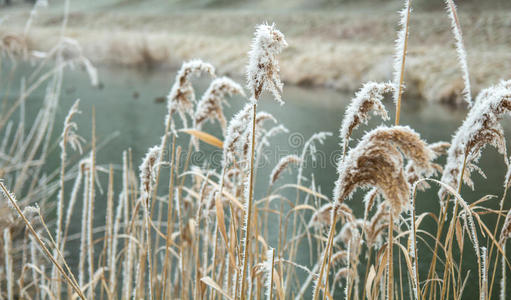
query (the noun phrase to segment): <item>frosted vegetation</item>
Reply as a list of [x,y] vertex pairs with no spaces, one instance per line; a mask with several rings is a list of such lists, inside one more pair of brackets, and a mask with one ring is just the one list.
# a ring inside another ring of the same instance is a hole
[[[479,299],[506,298],[506,273],[510,266],[506,252],[507,239],[511,237],[511,213],[506,210],[506,195],[511,182],[511,167],[506,173],[497,203],[491,194],[469,204],[464,198],[474,187],[472,176],[475,171],[485,176],[477,164],[486,146],[495,146],[505,165],[509,166],[504,130],[499,121],[511,111],[511,81],[504,79],[483,90],[472,100],[468,65],[461,28],[454,1],[445,0],[464,87],[463,97],[471,111],[450,142],[427,143],[412,127],[399,125],[401,103],[405,100],[408,39],[411,35],[412,0],[404,0],[396,39],[392,82],[362,82],[339,125],[339,156],[334,192],[321,192],[312,175],[304,174],[305,161],[317,157],[317,146],[333,135],[328,132],[317,132],[305,142],[300,155],[284,155],[276,164],[266,182],[255,182],[257,167],[275,137],[289,132],[271,113],[257,110],[265,92],[285,108],[285,92],[280,74],[279,59],[290,45],[276,24],[257,24],[246,62],[246,83],[245,87],[219,72],[214,65],[199,59],[184,61],[169,89],[165,118],[161,120],[164,134],[150,146],[141,162],[133,161],[130,148],[120,153],[122,166],[98,167],[94,110],[90,142],[79,135],[74,117],[81,113],[78,99],[69,110],[60,133],[53,133],[65,69],[79,67],[86,71],[93,86],[99,84],[96,69],[84,55],[79,43],[66,35],[68,12],[64,14],[59,40],[50,51],[31,51],[18,35],[4,35],[0,48],[15,70],[17,59],[31,59],[33,66],[21,82],[12,83],[12,87],[21,89],[19,100],[4,102],[0,114],[1,239],[0,299],[262,299],[338,299],[456,299],[469,297],[464,288],[476,279]],[[221,168],[193,165],[190,157],[206,143],[222,151]],[[25,101],[40,85],[46,88],[44,100],[33,123],[25,121]],[[416,195],[428,189],[438,189],[439,211],[416,209]],[[247,99],[244,107],[228,121],[223,110],[234,94]],[[384,124],[367,131],[359,141],[352,138],[353,133],[377,114]],[[69,265],[69,238],[75,233],[79,240],[78,264]],[[51,151],[60,151],[59,167],[51,172],[42,172]],[[204,94],[196,95],[194,79],[201,76],[211,82]],[[98,222],[97,195],[106,193],[105,219]],[[23,33],[28,34],[37,9],[48,4],[37,0]],[[387,95],[393,98],[397,114],[391,118],[383,100]],[[80,232],[69,232],[73,214],[80,216]],[[221,138],[208,133],[210,123],[220,124]],[[301,252],[310,252],[311,261],[305,265],[296,259]],[[296,175],[294,183],[284,183],[281,176],[289,171]],[[351,208],[357,201],[365,205],[362,214]],[[256,184],[267,191],[262,197],[254,195]],[[435,231],[426,231],[425,222],[434,222]],[[285,196],[284,190],[296,191],[296,197]],[[107,182],[100,181],[99,173],[107,174]],[[488,215],[497,222],[487,224]],[[467,262],[475,258],[476,266]]]

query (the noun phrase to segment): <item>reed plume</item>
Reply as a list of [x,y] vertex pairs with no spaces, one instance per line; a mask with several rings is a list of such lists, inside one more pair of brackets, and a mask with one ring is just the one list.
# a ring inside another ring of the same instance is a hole
[[281,159],[273,169],[270,176],[270,180],[269,185],[272,186],[278,179],[286,169],[289,166],[293,164],[299,164],[301,161],[300,157],[299,157],[295,155],[288,155],[281,158]]
[[339,175],[334,191],[334,201],[339,204],[349,197],[359,187],[371,186],[376,187],[385,198],[392,210],[396,217],[408,203],[410,192],[410,187],[405,177],[403,163],[403,156],[414,162],[417,168],[427,174],[432,172],[431,161],[434,155],[425,142],[421,140],[419,135],[409,127],[402,126],[388,127],[380,126],[366,134],[355,148],[351,149],[345,160],[339,161],[337,170]]
[[[441,181],[455,188],[460,184],[459,180],[461,169],[465,162],[465,172],[463,172],[463,182],[473,189],[473,182],[470,175],[475,170],[479,171],[484,177],[484,173],[477,167],[477,163],[485,146],[490,145],[494,146],[504,157],[507,165],[506,149],[506,145],[503,128],[499,122],[503,116],[511,111],[511,81],[503,81],[498,84],[482,91],[477,97],[474,104],[463,123],[458,129],[453,138],[447,155],[447,159],[442,176]],[[439,191],[439,197],[442,199],[446,196],[447,192],[443,186]]]
[[[60,178],[60,182],[57,206],[57,223],[55,235],[56,235],[56,246],[61,252],[63,249],[63,232],[64,234],[63,225],[64,201],[65,172],[67,161],[67,154],[66,147],[68,143],[74,151],[78,150],[81,155],[82,149],[81,143],[85,141],[82,137],[76,134],[77,124],[72,121],[73,116],[80,113],[78,108],[79,104],[79,100],[76,100],[65,119],[64,126],[59,144],[61,151]],[[53,285],[53,292],[58,295],[60,294],[61,285],[59,280]],[[53,276],[57,276],[57,270],[54,265],[52,271]],[[54,256],[58,256],[56,254],[57,248],[53,251],[55,252]],[[74,202],[69,203],[74,205]]]
[[383,241],[382,237],[385,229],[388,228],[389,214],[389,210],[387,205],[379,205],[375,214],[368,220],[359,220],[359,222],[363,228],[364,235],[363,236],[368,248],[379,248]]
[[251,100],[258,100],[263,90],[270,91],[278,102],[282,105],[283,103],[281,96],[283,85],[279,77],[280,69],[276,56],[282,52],[288,45],[283,34],[272,25],[262,24],[257,26],[249,53],[249,62],[247,68],[247,88],[251,91]]
[[227,128],[225,140],[223,144],[223,158],[222,165],[224,169],[231,163],[233,162],[237,153],[242,152],[243,146],[243,134],[247,129],[247,123],[250,117],[250,111],[252,107],[248,102],[235,116],[231,119]]
[[370,111],[373,111],[373,115],[380,115],[383,120],[389,120],[388,113],[382,102],[384,94],[392,92],[396,89],[392,83],[385,83],[369,82],[364,84],[362,88],[357,92],[345,112],[345,113],[340,130],[340,136],[343,142],[343,153],[346,153],[350,137],[355,129],[362,124],[367,124],[370,117]]
[[331,217],[333,212],[333,208],[336,207],[336,214],[344,219],[343,222],[353,222],[354,218],[352,210],[345,204],[335,205],[332,203],[327,203],[322,206],[315,211],[312,216],[308,224],[308,227],[320,228],[330,226],[332,221]]
[[252,220],[251,216],[253,203],[254,168],[254,161],[256,137],[257,109],[257,102],[263,90],[267,90],[271,92],[276,100],[282,105],[281,94],[283,85],[279,75],[280,70],[276,56],[288,45],[282,33],[276,29],[274,25],[270,26],[265,24],[260,24],[256,29],[249,54],[249,62],[247,66],[247,87],[250,91],[251,95],[252,109],[252,126],[249,130],[251,135],[250,146],[251,151],[250,160],[250,172],[245,185],[245,203],[246,207],[243,226],[244,236],[242,241],[243,247],[242,261],[243,261],[241,280],[240,298],[244,299],[246,288],[246,278],[248,271],[248,264],[249,244],[251,237],[250,233]]
[[153,277],[151,258],[152,254],[151,249],[151,226],[150,228],[151,220],[151,215],[150,202],[153,186],[153,182],[155,179],[154,168],[159,164],[160,154],[161,150],[159,146],[152,146],[147,152],[140,167],[140,187],[141,191],[140,196],[140,200],[143,204],[145,215],[145,220],[146,248],[145,250],[149,275],[149,282],[148,286],[149,290],[149,298],[152,298],[152,285],[154,281],[152,275]]
[[[408,182],[411,186],[418,182],[417,189],[423,191],[429,188],[429,184],[425,181],[419,180],[428,176],[436,175],[443,172],[443,168],[440,164],[436,163],[432,163],[431,165],[433,169],[430,173],[426,174],[421,169],[416,167],[413,161],[409,161],[405,167],[405,171]],[[450,144],[445,142],[437,142],[432,144],[428,145],[428,147],[432,152],[434,154],[433,159],[437,159],[440,155],[445,155],[447,150],[450,146]]]
[[456,49],[458,60],[462,74],[463,79],[464,83],[463,96],[464,101],[470,106],[472,105],[471,87],[470,82],[469,71],[468,67],[466,50],[465,50],[461,28],[460,22],[458,16],[455,4],[453,0],[445,0],[446,10],[448,14],[451,21],[451,29],[456,41]]
[[200,131],[204,122],[208,121],[213,122],[217,120],[221,126],[224,136],[226,132],[226,120],[223,111],[223,105],[228,103],[224,97],[238,94],[245,97],[245,94],[242,87],[231,79],[227,77],[221,77],[213,80],[208,88],[201,98],[197,105],[194,117],[194,128]]
[[[154,179],[154,167],[159,164],[159,158],[160,146],[154,146],[149,148],[139,168],[140,172],[140,181],[141,197],[144,201],[148,201],[152,190],[152,182]],[[149,207],[150,203],[146,202],[145,203],[146,206]]]
[[175,133],[175,126],[172,117],[173,113],[178,113],[183,124],[183,127],[187,128],[187,115],[193,118],[193,107],[196,100],[195,92],[191,83],[191,76],[206,73],[211,76],[215,76],[215,68],[210,64],[197,59],[183,63],[176,76],[175,81],[167,97],[167,107],[168,111],[165,120],[166,128],[170,128]]

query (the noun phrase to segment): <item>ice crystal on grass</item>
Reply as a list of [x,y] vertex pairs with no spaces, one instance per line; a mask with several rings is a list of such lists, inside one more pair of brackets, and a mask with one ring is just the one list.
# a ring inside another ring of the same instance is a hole
[[280,68],[276,57],[282,50],[288,46],[284,36],[280,31],[276,29],[274,24],[270,25],[264,24],[256,26],[256,30],[249,54],[249,62],[247,68],[247,86],[251,92],[252,100],[258,100],[263,90],[270,91],[279,103],[283,104],[281,96],[283,85],[280,79]]
[[353,130],[357,128],[360,124],[367,124],[370,116],[369,112],[373,110],[374,115],[380,115],[383,120],[389,120],[388,113],[382,102],[384,93],[389,93],[395,90],[394,86],[390,83],[384,83],[368,82],[359,90],[346,110],[340,131],[340,136],[343,141],[344,152],[347,148],[349,139],[352,134]]
[[191,76],[196,75],[198,76],[203,73],[207,73],[214,77],[215,72],[215,68],[210,64],[197,59],[183,63],[176,76],[175,81],[167,97],[167,107],[168,111],[165,122],[174,131],[174,123],[172,120],[172,115],[177,112],[183,123],[183,127],[187,128],[187,115],[193,118],[193,107],[196,100],[195,96],[195,92],[191,83]]
[[286,168],[292,164],[298,164],[302,161],[301,160],[298,156],[294,155],[288,155],[284,157],[283,157],[277,164],[272,171],[270,177],[270,185],[273,185],[278,179],[285,170]]
[[[67,141],[73,150],[78,150],[81,155],[82,149],[81,143],[85,141],[82,137],[76,134],[77,127],[76,123],[71,120],[75,114],[79,114],[82,112],[78,108],[80,100],[76,100],[75,102],[69,111],[65,119],[64,124],[64,128],[61,137],[62,139],[59,145],[63,151],[62,150],[63,156],[65,152],[64,149],[65,145],[63,144]],[[62,160],[65,161],[65,157],[63,157]]]
[[226,129],[226,122],[223,110],[223,105],[228,103],[224,97],[238,94],[244,96],[245,94],[242,87],[228,77],[220,77],[213,80],[209,87],[198,102],[194,118],[194,129],[200,130],[203,123],[208,120],[212,122],[217,119],[225,135]]
[[160,147],[158,146],[152,146],[147,152],[140,167],[140,186],[142,194],[142,199],[146,199],[150,196],[152,189],[152,183],[154,176],[153,172],[153,168],[159,163],[159,159]]
[[472,105],[471,87],[470,82],[466,51],[464,46],[462,34],[461,27],[456,10],[456,6],[453,0],[445,0],[446,10],[448,14],[451,21],[451,29],[456,41],[456,48],[458,60],[462,73],[464,84],[463,97],[465,101],[468,105]]
[[266,251],[266,259],[264,263],[264,268],[266,272],[266,278],[265,282],[266,294],[267,299],[271,299],[272,284],[273,278],[273,274],[274,254],[274,250],[275,249],[271,248]]
[[250,120],[252,105],[246,104],[231,120],[228,125],[225,140],[223,144],[223,160],[222,164],[223,168],[227,167],[229,163],[233,161],[235,156],[235,153],[240,151],[241,146],[241,141],[243,138],[243,134],[247,127],[248,121]]
[[[499,122],[503,116],[511,111],[511,80],[509,81],[503,81],[496,85],[481,91],[462,125],[458,129],[453,138],[449,150],[441,181],[449,185],[454,188],[458,187],[460,173],[466,156],[466,165],[462,180],[466,184],[473,189],[473,182],[470,176],[475,169],[484,175],[476,165],[481,155],[481,152],[486,145],[492,145],[503,155],[507,164],[507,154],[503,128]],[[439,192],[439,197],[442,198],[446,196],[446,190],[442,187]]]
[[402,94],[401,80],[404,75],[404,66],[406,55],[407,41],[409,33],[409,20],[411,12],[410,0],[404,0],[405,4],[404,8],[399,12],[400,16],[400,24],[399,22],[400,29],[397,38],[395,42],[395,48],[394,63],[393,67],[394,71],[393,76],[394,76],[393,80],[395,85],[395,88],[393,96],[394,102],[397,103],[401,92]]

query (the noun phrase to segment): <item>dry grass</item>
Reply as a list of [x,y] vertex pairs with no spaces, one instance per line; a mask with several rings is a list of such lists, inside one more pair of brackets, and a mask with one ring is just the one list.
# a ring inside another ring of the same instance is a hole
[[[480,299],[490,299],[496,290],[505,299],[505,274],[510,265],[506,257],[505,246],[511,231],[510,213],[503,210],[511,172],[507,174],[499,207],[493,207],[488,196],[472,203],[463,200],[462,184],[471,185],[470,177],[486,145],[494,145],[508,162],[504,133],[499,122],[510,111],[511,83],[503,81],[479,93],[464,123],[449,143],[441,142],[428,144],[410,127],[399,125],[399,108],[393,122],[370,130],[351,148],[349,140],[354,130],[374,112],[388,122],[387,110],[382,102],[383,94],[393,92],[397,106],[407,98],[401,93],[408,77],[404,71],[417,67],[406,59],[407,25],[413,16],[406,5],[403,15],[403,27],[396,46],[396,75],[393,83],[367,83],[356,95],[339,130],[343,155],[338,162],[338,177],[332,198],[319,192],[315,183],[304,175],[304,164],[308,156],[315,157],[317,143],[323,143],[330,133],[316,133],[305,143],[301,156],[283,156],[268,179],[266,196],[257,198],[253,190],[263,184],[254,182],[256,167],[265,147],[271,147],[270,137],[288,132],[270,113],[257,111],[260,95],[268,90],[280,103],[282,92],[279,58],[286,55],[287,39],[274,25],[258,25],[247,66],[248,103],[228,122],[222,109],[231,94],[245,94],[240,85],[226,77],[213,79],[209,89],[197,101],[191,75],[216,74],[213,65],[199,60],[184,62],[168,95],[168,114],[162,122],[165,132],[157,146],[151,147],[138,168],[129,150],[122,152],[122,180],[116,180],[114,167],[104,168],[96,164],[97,149],[94,112],[92,118],[92,137],[90,144],[77,135],[73,116],[79,112],[78,101],[70,110],[59,141],[61,157],[60,167],[46,176],[40,176],[52,144],[51,138],[65,66],[80,64],[90,73],[92,83],[96,83],[93,65],[83,56],[79,43],[64,37],[66,20],[58,43],[47,53],[32,53],[22,37],[6,39],[1,48],[8,58],[31,55],[36,63],[18,99],[4,102],[0,114],[0,173],[3,196],[0,208],[2,219],[0,298],[77,299],[158,299],[181,298],[208,299],[315,298],[377,299],[386,298],[442,299],[463,298],[467,282],[477,275]],[[217,147],[224,152],[221,170],[191,165],[191,155],[203,142]],[[68,232],[75,209],[82,215],[78,266],[67,265],[66,245],[73,232]],[[43,105],[31,128],[25,128],[24,107],[26,98],[41,84],[47,87]],[[438,186],[441,211],[417,211],[416,201],[419,191]],[[95,219],[96,197],[100,188],[98,172],[108,173],[105,220],[100,223]],[[465,56],[459,55],[466,100],[471,98]],[[296,183],[286,185],[281,178],[283,171],[298,165]],[[223,129],[221,138],[209,135],[206,121],[218,122]],[[447,1],[456,35],[460,35],[460,24],[452,1]],[[296,262],[300,251],[309,251],[313,260],[307,267]],[[365,201],[363,216],[350,208],[350,201]],[[189,136],[188,146],[176,143],[177,134]],[[45,220],[56,208],[56,224],[46,224]],[[495,228],[489,228],[487,215],[498,217]],[[363,198],[353,192],[362,187],[371,187]],[[433,160],[447,153],[447,162],[444,167]],[[426,231],[426,220],[435,223],[437,231]],[[296,198],[288,198],[284,190],[296,190]],[[477,260],[477,269],[468,261],[473,252]],[[70,158],[71,150],[83,158],[80,162]],[[160,181],[163,171],[168,171],[169,183]],[[463,45],[460,36],[455,38],[460,52]],[[175,116],[180,116],[184,128],[179,128]],[[42,66],[55,59],[48,71]],[[23,116],[14,124],[13,113]],[[433,179],[442,171],[442,180]],[[66,183],[75,180],[70,190]],[[418,268],[429,264],[429,270]],[[430,262],[424,254],[432,254]]]

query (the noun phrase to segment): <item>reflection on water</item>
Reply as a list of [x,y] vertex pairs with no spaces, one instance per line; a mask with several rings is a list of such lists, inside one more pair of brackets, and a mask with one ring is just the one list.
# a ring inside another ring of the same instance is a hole
[[[92,88],[89,84],[86,75],[80,72],[66,72],[63,92],[57,116],[56,139],[65,115],[76,98],[81,99],[80,108],[83,113],[75,118],[79,126],[79,134],[90,140],[91,122],[91,110],[95,107],[97,137],[100,142],[116,132],[117,136],[97,152],[97,164],[106,166],[112,162],[116,170],[120,169],[122,151],[131,147],[135,166],[139,164],[147,149],[160,142],[166,108],[164,96],[168,93],[175,74],[169,71],[144,72],[128,69],[100,69],[101,88]],[[259,109],[272,113],[290,132],[289,137],[284,135],[273,138],[266,162],[261,163],[257,171],[256,196],[262,197],[266,191],[269,173],[280,157],[291,153],[300,154],[304,143],[311,135],[319,131],[328,131],[334,134],[318,147],[318,161],[308,161],[304,175],[314,180],[323,194],[330,195],[336,178],[335,160],[340,149],[337,134],[346,106],[353,95],[325,89],[308,89],[285,85],[283,98],[287,103],[282,107],[268,97],[261,99]],[[412,126],[427,142],[448,141],[465,117],[466,110],[452,110],[439,104],[410,99],[405,96],[402,111],[402,124]],[[475,173],[476,191],[472,193],[467,186],[463,188],[462,194],[469,203],[487,194],[501,195],[505,167],[503,159],[493,148],[483,154],[480,165],[487,175],[486,181]],[[438,201],[435,188],[417,196],[417,214],[429,211],[438,212]],[[215,167],[220,161],[221,157],[212,146],[201,145],[201,154],[193,157],[195,164]],[[40,104],[45,89],[41,88],[27,102],[27,120],[33,118]],[[99,195],[96,204],[95,222],[98,226],[104,222],[105,206],[104,195]],[[238,96],[230,100],[231,106],[226,109],[226,117],[232,116],[247,101]],[[360,192],[347,202],[358,216],[362,216]],[[425,250],[423,254],[419,245],[420,268],[426,270],[431,254]],[[200,79],[195,84],[198,98],[207,87],[208,79]],[[49,161],[52,171],[59,163],[58,148],[54,149]],[[204,130],[220,137],[219,126],[206,125]],[[299,264],[310,265],[308,250],[299,256]],[[369,127],[364,126],[354,134],[356,141]],[[434,229],[431,220],[425,218],[423,229]],[[295,172],[283,178],[282,182],[295,180]],[[509,137],[511,130],[510,123],[505,120],[504,125]],[[79,232],[80,222],[75,222],[71,232]],[[381,119],[375,118],[369,126],[375,126],[381,123]],[[388,99],[386,103],[393,116],[393,103]],[[296,194],[292,191],[283,191],[293,200]],[[182,145],[187,145],[187,137],[181,134]],[[69,248],[78,247],[78,240],[72,241]],[[468,285],[467,295],[478,286]],[[495,208],[498,200],[491,200],[488,204]],[[268,242],[275,247],[277,238]],[[465,251],[468,255],[466,261],[472,260],[469,251]],[[105,183],[107,174],[100,174]],[[70,261],[78,259],[71,254]],[[120,189],[120,183],[116,183],[116,190]],[[472,276],[476,276],[477,271],[473,269]]]

